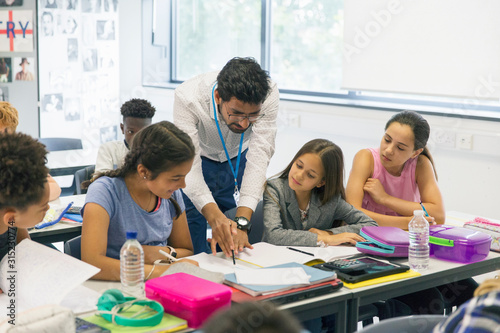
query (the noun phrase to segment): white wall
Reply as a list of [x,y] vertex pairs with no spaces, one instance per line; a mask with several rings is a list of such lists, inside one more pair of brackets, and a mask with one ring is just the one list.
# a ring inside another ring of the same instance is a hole
[[[431,126],[431,137],[429,146],[434,158],[438,174],[440,186],[447,210],[456,210],[492,218],[500,219],[500,211],[496,206],[500,201],[497,196],[500,185],[500,123],[441,116],[425,116]],[[320,137],[330,139],[341,147],[345,154],[346,178],[351,168],[353,156],[359,149],[378,146],[383,134],[385,123],[393,113],[367,109],[298,102],[282,101],[280,105],[276,151],[268,170],[268,176],[275,174],[285,167],[299,148],[308,140]],[[141,83],[141,54],[139,45],[141,45],[140,26],[141,9],[140,1],[121,1],[120,6],[120,85],[122,103],[131,97],[147,98],[158,109],[154,121],[165,120],[172,120],[173,91],[166,89],[142,88]],[[455,140],[462,134],[472,135],[472,150],[457,148]]]

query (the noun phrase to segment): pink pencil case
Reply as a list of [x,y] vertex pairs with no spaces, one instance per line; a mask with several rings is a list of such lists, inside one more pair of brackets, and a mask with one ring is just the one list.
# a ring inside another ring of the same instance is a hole
[[500,224],[496,223],[484,218],[477,217],[472,220],[464,224],[464,227],[470,229],[480,231],[489,234],[492,238],[490,250],[500,252]]
[[491,242],[491,236],[483,232],[478,231],[465,228],[448,225],[431,225],[429,230],[430,254],[435,256],[436,258],[467,263],[479,261],[484,259],[489,254]]
[[213,313],[219,309],[230,305],[232,292],[230,288],[224,285],[216,283],[184,273],[175,273],[146,281],[145,286],[146,297],[159,302],[163,305],[165,312],[187,320],[189,328],[199,328]]
[[361,252],[380,256],[391,257],[408,257],[409,237],[408,233],[400,228],[394,227],[369,226],[361,228],[360,235],[366,239],[366,242],[356,242],[356,248]]

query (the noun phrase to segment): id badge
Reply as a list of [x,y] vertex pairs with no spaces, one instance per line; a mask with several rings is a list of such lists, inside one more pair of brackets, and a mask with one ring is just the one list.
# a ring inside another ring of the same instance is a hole
[[233,197],[235,201],[236,205],[237,207],[239,202],[240,196],[240,192],[236,187],[235,190],[233,194]]

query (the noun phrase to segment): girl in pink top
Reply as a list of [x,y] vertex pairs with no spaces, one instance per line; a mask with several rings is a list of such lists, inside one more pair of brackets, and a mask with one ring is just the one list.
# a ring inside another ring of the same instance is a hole
[[346,189],[346,197],[348,202],[372,218],[381,226],[395,226],[406,230],[414,210],[421,209],[420,202],[422,202],[431,217],[427,219],[431,222],[444,223],[445,213],[441,193],[437,184],[437,179],[432,158],[426,146],[430,132],[430,128],[426,120],[418,114],[412,111],[403,111],[396,114],[387,122],[384,135],[378,149],[364,149],[358,152],[354,158],[353,165]]

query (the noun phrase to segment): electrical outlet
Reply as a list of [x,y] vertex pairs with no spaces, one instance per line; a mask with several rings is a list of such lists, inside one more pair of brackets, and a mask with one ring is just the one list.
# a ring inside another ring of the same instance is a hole
[[432,137],[434,142],[438,145],[444,147],[455,148],[456,140],[456,136],[454,131],[441,129],[436,129],[434,132]]
[[456,144],[457,148],[469,150],[472,150],[472,134],[461,133],[456,135]]

